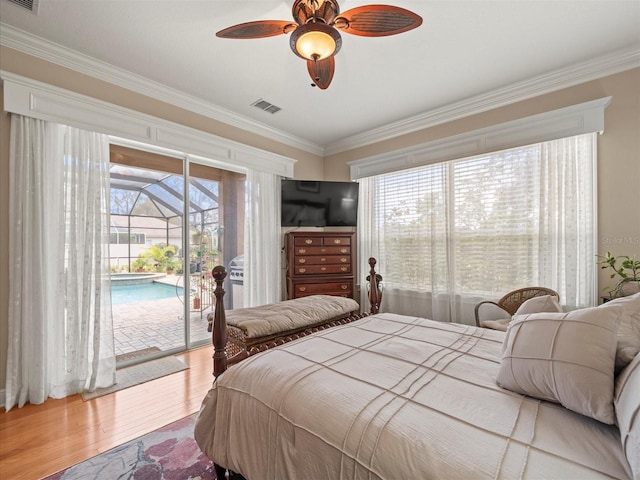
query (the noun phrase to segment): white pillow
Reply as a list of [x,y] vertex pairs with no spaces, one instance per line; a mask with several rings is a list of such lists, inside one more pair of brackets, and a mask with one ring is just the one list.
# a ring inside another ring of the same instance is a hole
[[632,295],[617,298],[600,305],[598,308],[606,309],[621,306],[623,310],[620,320],[617,337],[618,342],[616,354],[616,373],[623,369],[640,351],[640,293]]
[[622,307],[603,309],[595,307],[563,313],[542,313],[514,316],[509,326],[503,345],[503,355],[496,382],[503,388],[541,399],[559,403],[569,409],[608,424],[616,423],[613,405],[614,371],[617,326]]
[[500,331],[507,332],[506,331],[511,320],[511,317],[507,318],[492,320],[485,320],[480,322],[482,327]]
[[544,295],[531,298],[522,303],[513,316],[517,315],[548,312],[563,312],[562,308],[556,296],[548,295]]
[[634,476],[634,478],[640,478],[640,355],[636,355],[634,360],[624,369],[616,379],[614,400],[617,422],[620,429],[620,435],[623,449]]

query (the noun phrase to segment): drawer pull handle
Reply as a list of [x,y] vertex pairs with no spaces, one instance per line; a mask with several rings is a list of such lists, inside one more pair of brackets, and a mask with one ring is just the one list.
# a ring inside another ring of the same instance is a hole
[[341,261],[342,263],[346,263],[348,260],[347,258],[343,257],[342,256]]
[[334,239],[334,243],[336,244],[340,244],[342,243],[341,239]]
[[321,248],[321,253],[326,253],[326,248]]
[[307,245],[311,244],[313,242],[312,239],[306,239],[305,242]]
[[321,270],[322,271],[326,271],[326,267],[321,267],[320,271]]
[[299,273],[304,273],[306,272],[306,268],[300,268],[298,269]]
[[348,285],[344,284],[342,284],[341,287],[341,289],[345,290],[348,289]]
[[348,249],[347,248],[343,248],[339,250],[341,251],[339,252],[344,253],[348,253]]
[[306,259],[305,258],[301,258],[297,260],[299,261],[298,262],[302,264],[306,263]]
[[341,267],[341,271],[346,272],[348,269],[348,267]]
[[300,288],[299,286],[299,290],[300,292],[304,292],[306,291],[306,287],[301,286]]
[[326,262],[326,258],[325,257],[321,257],[321,262]]
[[298,252],[300,253],[298,254],[304,254],[306,253],[306,249],[304,248],[300,248]]

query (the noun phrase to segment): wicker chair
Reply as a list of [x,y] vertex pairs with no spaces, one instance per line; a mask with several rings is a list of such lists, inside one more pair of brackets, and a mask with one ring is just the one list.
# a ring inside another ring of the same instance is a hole
[[481,321],[479,315],[479,309],[484,304],[490,304],[495,306],[507,313],[509,317],[513,316],[520,306],[527,300],[534,297],[548,295],[555,296],[559,300],[559,294],[555,291],[551,289],[543,287],[526,287],[508,293],[496,302],[490,301],[482,301],[475,306],[475,318],[477,326],[486,328],[501,329],[499,325],[506,327],[510,318],[501,323],[493,323],[497,321]]

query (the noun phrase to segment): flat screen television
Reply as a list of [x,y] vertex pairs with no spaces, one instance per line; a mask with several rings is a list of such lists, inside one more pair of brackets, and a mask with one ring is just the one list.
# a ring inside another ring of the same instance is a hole
[[283,179],[281,183],[281,227],[326,227],[349,226],[353,227],[357,225],[358,189],[358,182],[310,181],[287,180]]

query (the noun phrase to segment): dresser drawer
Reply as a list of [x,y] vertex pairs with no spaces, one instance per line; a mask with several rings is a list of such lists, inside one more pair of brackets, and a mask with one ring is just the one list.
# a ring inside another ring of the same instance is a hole
[[311,247],[305,246],[296,246],[294,250],[294,255],[343,255],[351,253],[351,246],[330,246],[326,247],[312,246]]
[[323,246],[323,237],[317,237],[305,236],[297,237],[297,235],[294,239],[294,244],[297,246]]
[[351,296],[352,294],[352,281],[345,281],[343,282],[313,283],[296,283],[294,286],[296,297],[318,294],[338,295]]
[[347,246],[351,244],[351,238],[346,236],[334,237],[330,236],[326,236],[325,238],[324,236],[324,245],[327,246],[336,246],[338,245]]
[[322,255],[318,256],[299,256],[295,258],[295,266],[306,265],[333,265],[337,264],[348,265],[351,263],[351,256],[349,255],[336,256],[328,255]]
[[351,273],[351,267],[350,263],[345,265],[318,265],[296,266],[294,269],[294,275],[307,275],[346,274]]

